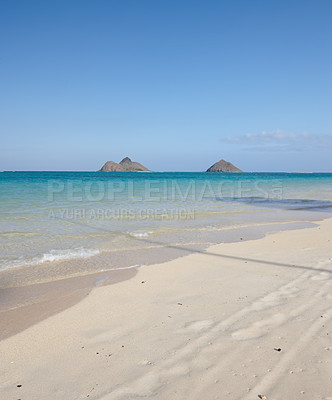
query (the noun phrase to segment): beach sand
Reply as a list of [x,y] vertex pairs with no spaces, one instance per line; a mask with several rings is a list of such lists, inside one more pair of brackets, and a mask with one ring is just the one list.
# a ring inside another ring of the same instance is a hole
[[332,219],[317,222],[317,227],[293,231],[273,233],[261,239],[212,246],[202,253],[194,253],[169,262],[140,268],[131,278],[112,285],[97,287],[76,304],[43,320],[0,342],[0,399],[44,400],[100,399],[105,400],[150,398],[170,400],[183,399],[266,399],[282,400],[289,399],[332,399]]

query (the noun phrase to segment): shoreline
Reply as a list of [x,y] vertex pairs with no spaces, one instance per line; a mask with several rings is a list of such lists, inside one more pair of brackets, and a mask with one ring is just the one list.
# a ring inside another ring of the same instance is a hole
[[319,219],[298,220],[294,219],[287,221],[259,222],[246,225],[213,230],[209,231],[210,241],[203,240],[194,242],[173,242],[169,243],[148,237],[131,237],[131,241],[137,241],[137,247],[111,250],[101,250],[95,255],[85,258],[78,258],[48,262],[44,262],[9,268],[0,270],[0,285],[2,289],[52,282],[58,280],[90,275],[97,273],[136,267],[135,266],[156,264],[184,256],[188,253],[206,249],[213,244],[236,242],[242,240],[258,239],[271,232],[284,230],[303,229],[310,226],[314,226],[316,222],[330,217],[330,215],[325,215]]
[[[22,331],[33,325],[74,305],[84,299],[95,287],[110,285],[132,278],[143,265],[104,270],[75,276],[71,276],[44,282],[40,282],[19,286],[5,287],[0,289],[0,342],[5,339]],[[225,243],[239,243],[243,241],[259,240],[272,233],[300,229],[317,226],[317,221],[292,221],[283,223],[261,224],[251,226],[248,234],[239,229],[233,229],[232,239]],[[156,264],[163,264],[193,254],[204,254],[212,245],[207,246],[194,248],[181,246],[170,246],[166,247],[172,252],[167,252],[164,257],[158,253],[157,261],[154,257],[144,264],[144,267]],[[0,272],[0,277],[5,277],[2,282],[6,281],[6,275],[15,275],[20,268]]]
[[259,239],[210,246],[206,252],[192,254],[167,262],[138,269],[134,276],[115,285],[100,286],[74,305],[0,342],[2,385],[0,391],[4,398],[73,399],[84,398],[107,400],[145,397],[162,399],[234,399],[249,400],[260,395],[269,398],[300,398],[314,400],[328,399],[331,395],[332,307],[332,218],[317,222],[317,227],[275,232]]

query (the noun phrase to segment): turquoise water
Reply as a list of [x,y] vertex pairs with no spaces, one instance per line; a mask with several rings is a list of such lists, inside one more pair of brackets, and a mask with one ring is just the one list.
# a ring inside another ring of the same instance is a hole
[[38,270],[56,268],[61,262],[71,266],[71,274],[84,259],[85,271],[128,266],[128,254],[146,249],[161,249],[170,246],[204,246],[229,240],[226,233],[235,230],[243,232],[250,226],[281,224],[286,222],[309,221],[325,218],[332,210],[332,174],[245,173],[241,174],[195,173],[109,173],[87,172],[2,172],[0,178],[0,271],[30,269],[38,265]]

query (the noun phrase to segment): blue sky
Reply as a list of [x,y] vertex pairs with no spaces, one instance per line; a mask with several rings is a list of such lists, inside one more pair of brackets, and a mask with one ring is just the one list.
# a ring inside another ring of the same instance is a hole
[[108,0],[24,1],[0,1],[0,30],[1,42],[0,65],[0,129],[1,135],[0,170],[97,170],[107,160],[119,161],[126,155],[154,170],[200,171],[206,169],[217,160],[224,158],[246,171],[332,171],[332,23],[332,1],[285,0],[243,1],[130,0],[116,1]]

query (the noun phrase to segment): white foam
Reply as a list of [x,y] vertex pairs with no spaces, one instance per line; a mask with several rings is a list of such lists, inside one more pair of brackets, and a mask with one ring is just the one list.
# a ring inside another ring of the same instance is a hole
[[141,268],[147,266],[144,264],[136,264],[132,265],[123,267],[117,267],[106,269],[101,269],[100,272],[107,272],[117,270],[121,270],[137,268]]
[[81,248],[72,249],[64,250],[52,250],[49,252],[44,254],[41,258],[39,262],[40,263],[56,261],[79,258],[87,258],[95,255],[99,253],[99,250],[95,249],[86,249],[81,247]]
[[100,253],[100,251],[96,249],[86,249],[82,247],[78,247],[80,248],[61,250],[51,250],[43,255],[34,257],[29,259],[20,258],[15,260],[4,261],[0,267],[0,271],[9,269],[13,268],[17,268],[25,266],[41,264],[47,262],[51,262],[83,258],[87,258],[91,257]]
[[144,232],[129,232],[128,234],[133,237],[138,238],[144,238],[149,236],[153,233],[150,231],[146,231]]

